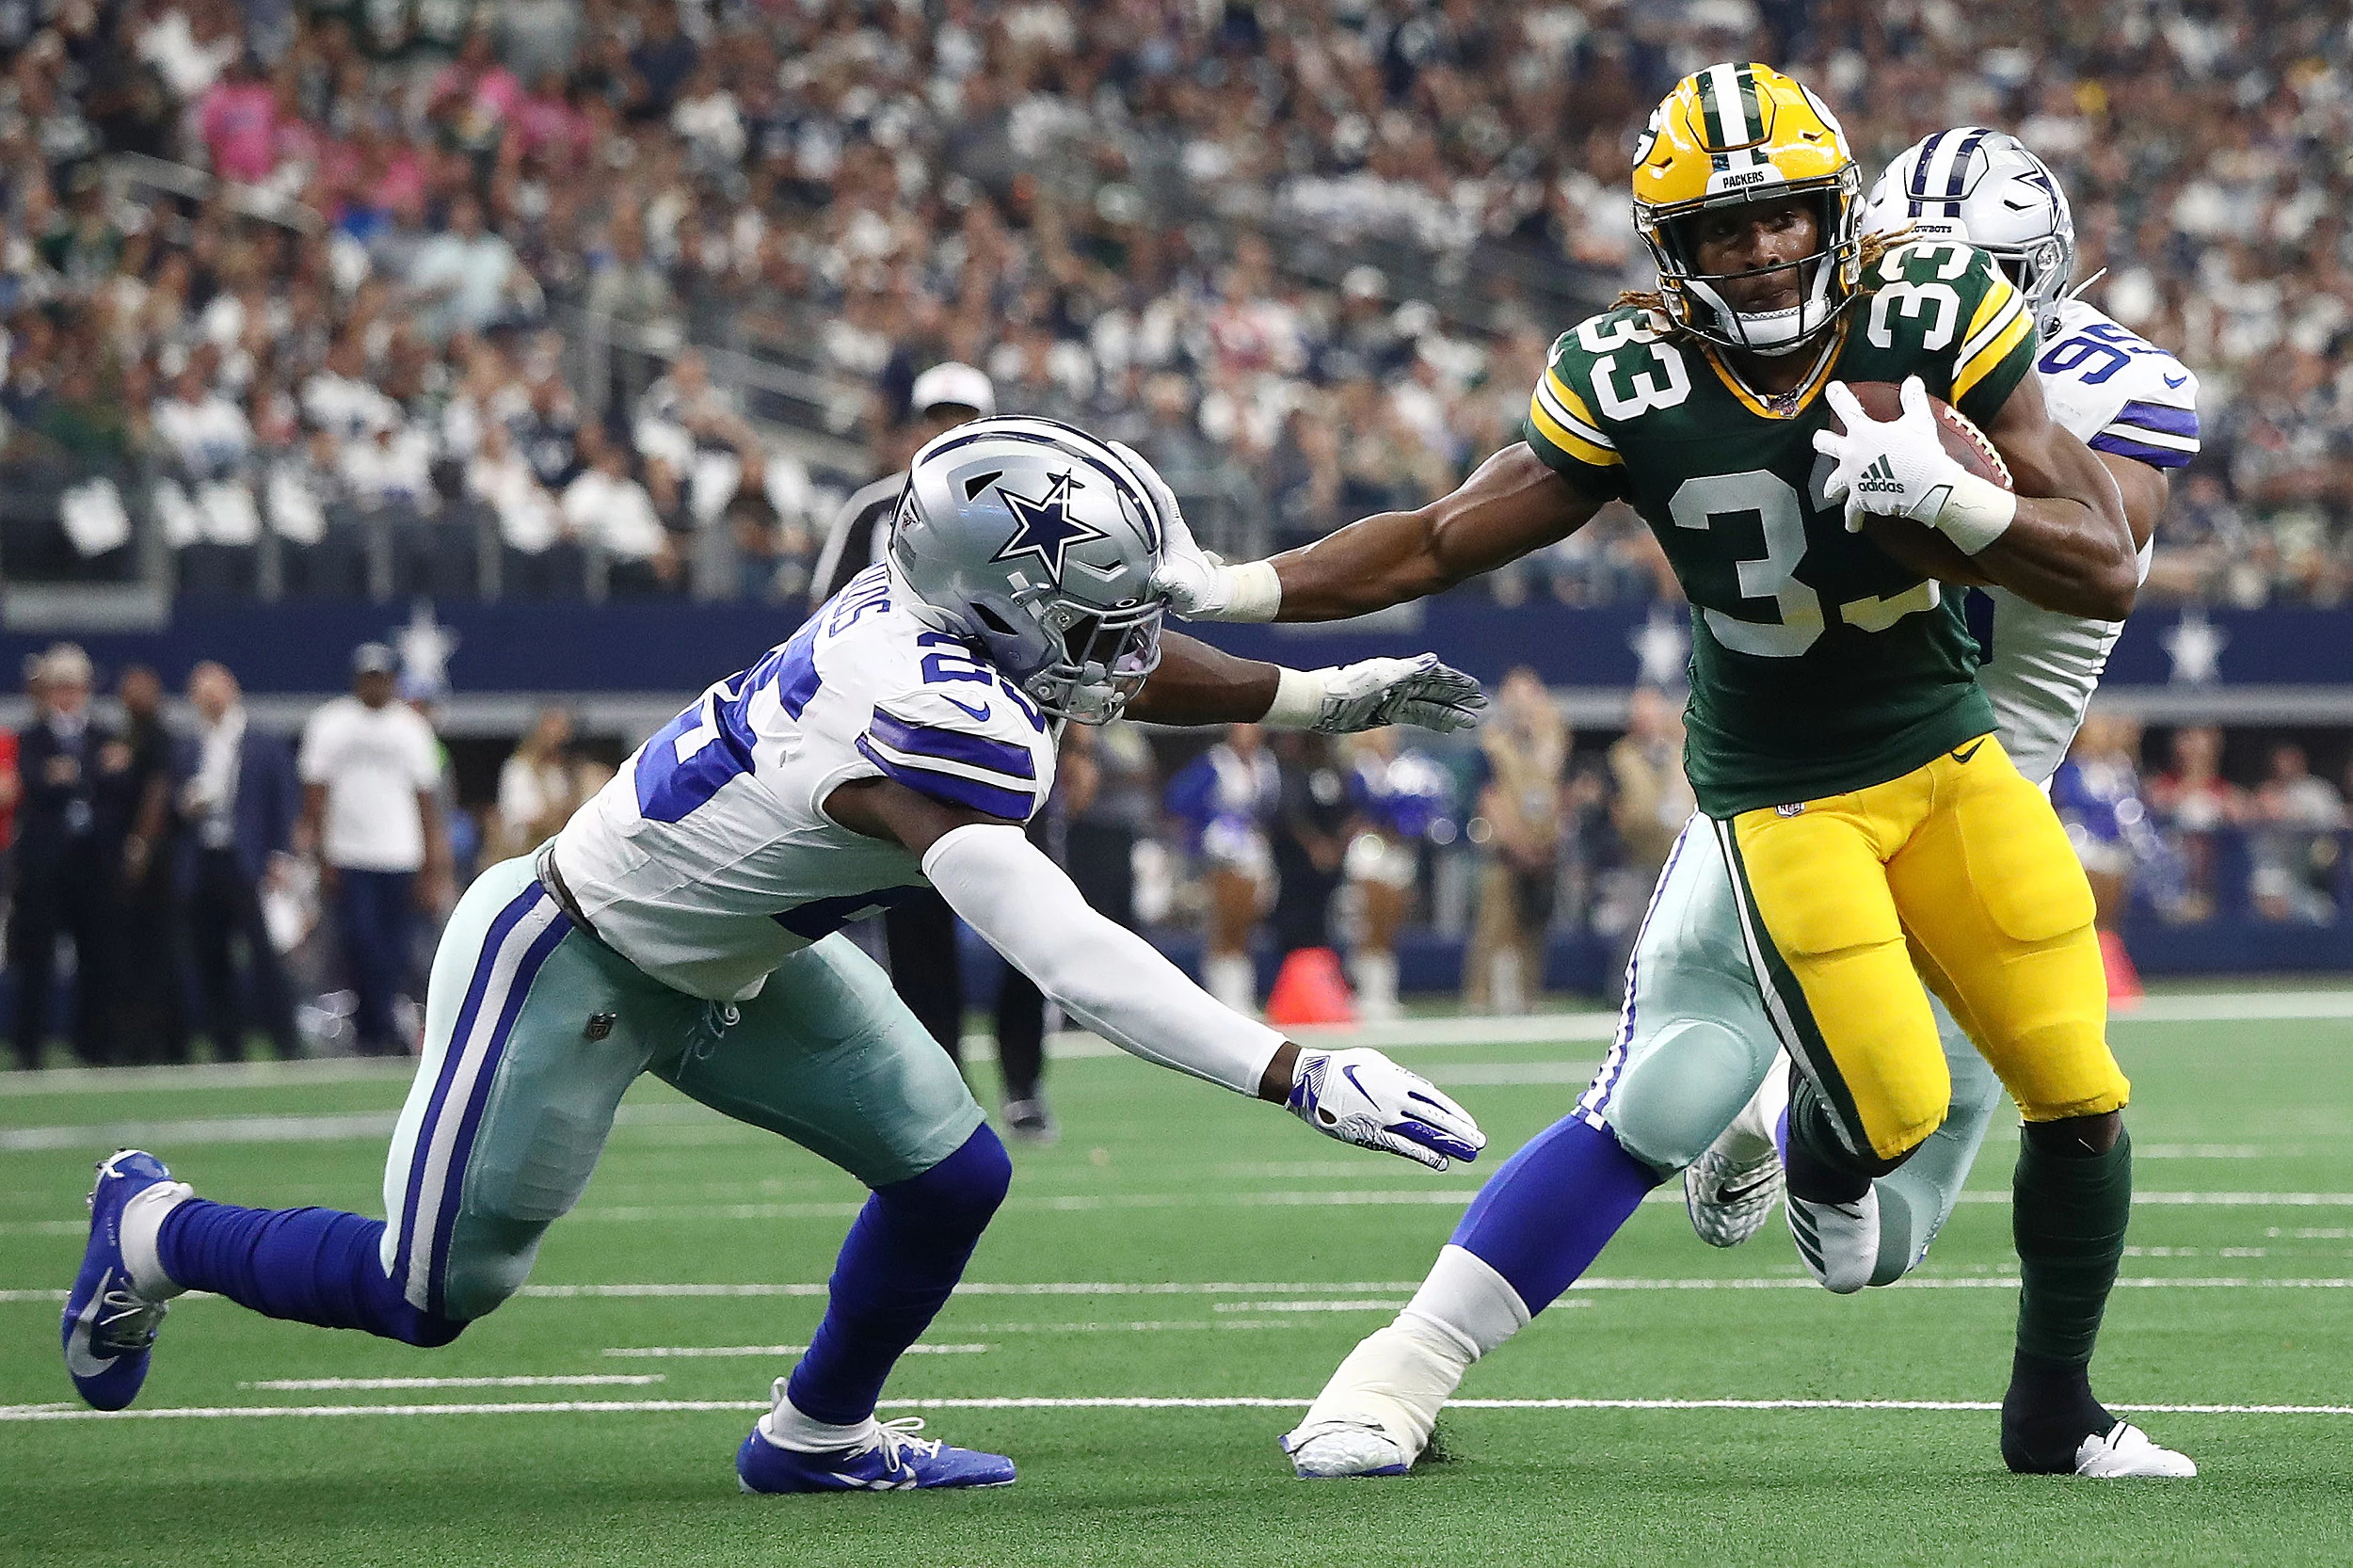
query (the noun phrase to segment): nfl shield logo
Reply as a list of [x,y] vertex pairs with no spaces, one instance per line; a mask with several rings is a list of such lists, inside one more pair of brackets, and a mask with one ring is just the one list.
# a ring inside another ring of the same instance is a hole
[[1806,808],[1803,802],[1781,805],[1775,808],[1776,814],[1783,818],[1793,818],[1802,814]]

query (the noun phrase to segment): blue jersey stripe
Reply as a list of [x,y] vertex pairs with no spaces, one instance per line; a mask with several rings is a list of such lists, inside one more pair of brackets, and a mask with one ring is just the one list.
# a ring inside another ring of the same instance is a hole
[[2111,423],[2118,425],[2133,425],[2179,437],[2197,438],[2200,433],[2200,423],[2195,408],[2135,400],[2126,403]]
[[895,751],[936,758],[982,768],[1032,781],[1036,775],[1030,748],[964,731],[906,723],[879,707],[873,711],[870,732],[876,741]]
[[2197,454],[2174,448],[2154,446],[2132,440],[2104,430],[2086,442],[2094,451],[2113,454],[2160,468],[2177,468],[2188,466]]
[[888,759],[876,749],[866,735],[856,739],[857,750],[892,780],[946,804],[965,807],[1013,822],[1026,822],[1037,806],[1034,794]]

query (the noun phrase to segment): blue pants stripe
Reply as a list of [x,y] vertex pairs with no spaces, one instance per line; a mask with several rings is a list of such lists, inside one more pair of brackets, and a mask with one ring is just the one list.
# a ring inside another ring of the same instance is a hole
[[468,1163],[478,1128],[513,1028],[541,966],[572,928],[559,914],[532,940],[507,986],[504,1002],[488,1039],[468,1098],[447,1166],[427,1273],[427,1310],[446,1315],[446,1287],[451,1246]]
[[1596,1129],[1606,1127],[1604,1116],[1623,1071],[1637,1031],[1641,959],[1643,940],[1657,914],[1693,824],[1688,823],[1672,846],[1637,934],[1628,960],[1619,1026],[1610,1047],[1593,1080],[1576,1106],[1573,1113]]
[[457,1073],[485,990],[488,986],[500,949],[508,934],[545,892],[535,882],[505,905],[494,920],[485,938],[452,1038],[445,1044],[433,1095],[420,1128],[409,1164],[393,1273],[395,1278],[405,1276],[413,1246],[426,1168],[424,1152],[430,1147],[452,1082]]

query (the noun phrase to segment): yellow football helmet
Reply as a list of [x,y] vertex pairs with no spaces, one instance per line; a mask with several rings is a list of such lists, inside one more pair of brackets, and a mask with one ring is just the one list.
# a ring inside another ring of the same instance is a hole
[[[1677,326],[1712,342],[1765,354],[1792,352],[1816,339],[1833,323],[1852,296],[1859,279],[1861,172],[1836,118],[1817,97],[1795,79],[1762,64],[1724,62],[1683,78],[1652,115],[1635,153],[1632,185],[1635,223],[1657,265],[1662,295]],[[1737,312],[1714,285],[1742,274],[1705,274],[1697,269],[1686,222],[1700,213],[1796,196],[1815,199],[1822,248],[1801,262],[1801,303],[1772,312]]]

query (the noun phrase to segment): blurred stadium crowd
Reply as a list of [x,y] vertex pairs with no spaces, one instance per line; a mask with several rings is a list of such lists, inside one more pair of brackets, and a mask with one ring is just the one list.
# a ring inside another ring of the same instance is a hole
[[[986,369],[1003,408],[1056,413],[1137,443],[1172,479],[1212,542],[1253,552],[1437,493],[1512,434],[1550,335],[1642,274],[1622,188],[1630,135],[1678,73],[1724,56],[1781,60],[1825,92],[1872,167],[1931,128],[1974,120],[2011,126],[2065,173],[2096,298],[2200,370],[2208,438],[2161,538],[2153,592],[2212,603],[2339,600],[2353,582],[2353,288],[2345,212],[2353,188],[2353,32],[2339,10],[2268,0],[2134,0],[2094,7],[1940,0],[1575,0],[1504,8],[1454,0],[860,4],[838,0],[17,0],[0,8],[0,279],[8,492],[0,541],[10,577],[124,575],[168,550],[185,590],[798,595],[833,501],[895,462],[887,445],[916,374],[948,359]],[[1489,587],[1577,602],[1673,594],[1643,529],[1617,514]]]

